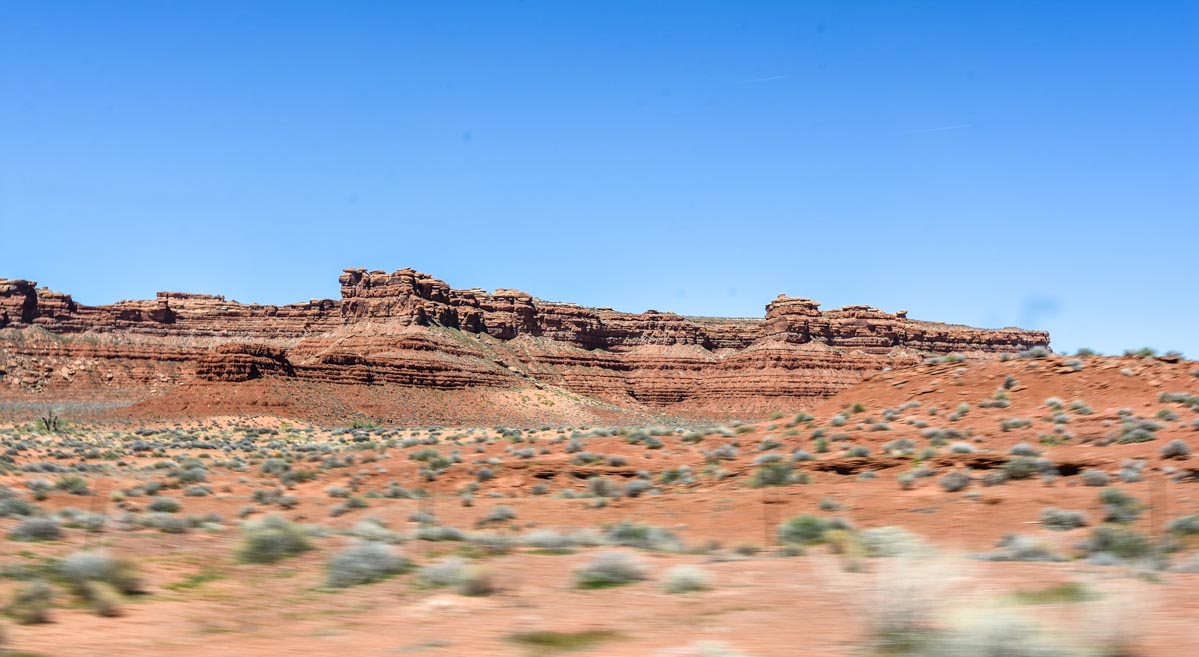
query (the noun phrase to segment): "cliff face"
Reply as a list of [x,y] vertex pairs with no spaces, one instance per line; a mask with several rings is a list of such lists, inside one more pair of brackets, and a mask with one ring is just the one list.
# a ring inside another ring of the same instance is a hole
[[340,277],[341,297],[281,306],[237,303],[219,296],[162,292],[155,299],[89,307],[29,281],[0,279],[0,330],[0,370],[0,389],[44,390],[99,387],[160,391],[188,381],[235,382],[273,378],[351,385],[388,384],[447,390],[475,387],[554,386],[607,401],[659,408],[738,412],[780,404],[799,405],[833,394],[884,367],[919,361],[925,354],[959,353],[982,356],[1048,345],[1048,333],[1015,329],[982,329],[907,319],[906,312],[888,313],[863,305],[824,311],[812,300],[780,296],[767,305],[763,319],[690,318],[663,312],[626,313],[540,300],[517,290],[458,290],[431,276],[407,268],[391,273],[348,268]]

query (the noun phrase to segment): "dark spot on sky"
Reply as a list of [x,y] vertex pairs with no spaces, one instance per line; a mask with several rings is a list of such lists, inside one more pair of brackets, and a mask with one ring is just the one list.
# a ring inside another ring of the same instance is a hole
[[1040,295],[1029,295],[1023,299],[1019,322],[1018,326],[1022,328],[1040,329],[1044,327],[1044,321],[1060,313],[1062,305],[1058,298]]

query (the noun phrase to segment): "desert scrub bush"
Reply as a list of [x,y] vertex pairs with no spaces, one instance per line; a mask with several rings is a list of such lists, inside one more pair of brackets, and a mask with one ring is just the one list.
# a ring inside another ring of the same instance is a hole
[[750,480],[750,485],[755,488],[779,486],[784,486],[795,482],[794,467],[789,463],[775,461],[764,464],[756,469]]
[[823,497],[818,505],[818,508],[823,511],[830,512],[834,512],[844,510],[845,507],[838,501],[830,497]]
[[778,532],[779,538],[785,543],[810,544],[818,543],[823,541],[827,532],[834,528],[833,522],[826,518],[806,514],[793,517],[780,524]]
[[58,480],[55,484],[55,488],[72,494],[81,496],[90,495],[91,492],[86,480],[81,477],[73,475],[68,475]]
[[236,553],[237,560],[245,563],[268,564],[301,554],[313,548],[311,543],[303,529],[280,516],[270,515],[258,521],[248,521],[243,526],[243,541]]
[[326,494],[332,498],[339,498],[343,499],[351,496],[352,492],[348,487],[334,485],[326,488]]
[[455,592],[460,595],[473,597],[490,595],[495,592],[497,588],[491,571],[484,566],[475,564],[467,564],[461,570],[454,584]]
[[892,526],[886,526],[862,530],[856,538],[867,556],[872,557],[912,557],[925,555],[931,553],[931,549],[922,538],[900,527]]
[[465,533],[461,530],[451,526],[425,525],[419,528],[415,535],[416,539],[436,542],[455,541],[464,541],[467,537]]
[[185,533],[190,529],[190,525],[186,519],[169,513],[147,513],[139,519],[139,523],[143,526],[159,530],[164,533],[175,534]]
[[688,565],[680,565],[667,570],[663,577],[662,587],[665,592],[672,594],[678,594],[708,590],[711,586],[711,579],[708,573],[700,567]]
[[326,565],[326,584],[331,587],[340,588],[376,582],[409,569],[410,563],[387,544],[370,541],[363,541],[349,547],[333,556]]
[[1117,525],[1105,524],[1094,528],[1089,538],[1081,547],[1092,556],[1100,554],[1108,554],[1121,559],[1140,559],[1150,556],[1153,551],[1153,545],[1147,537],[1129,528]]
[[1035,346],[1027,350],[1021,351],[1017,353],[1017,357],[1023,359],[1043,359],[1047,358],[1053,354],[1051,350],[1047,348],[1039,346]]
[[846,457],[863,458],[870,456],[870,451],[867,447],[859,445],[849,447],[846,451]]
[[623,491],[625,496],[631,498],[639,497],[646,492],[652,490],[653,486],[652,482],[641,479],[636,479],[626,484]]
[[364,541],[391,543],[397,543],[402,541],[400,535],[392,531],[385,526],[383,522],[376,519],[366,519],[356,522],[349,531],[349,534]]
[[951,453],[960,454],[971,454],[976,452],[977,450],[974,446],[965,442],[959,441],[951,444],[949,448]]
[[1099,500],[1104,506],[1104,522],[1127,523],[1134,522],[1144,509],[1144,505],[1135,498],[1115,488],[1104,489],[1099,494]]
[[1110,482],[1110,478],[1108,474],[1102,470],[1092,469],[1085,469],[1080,475],[1083,482],[1086,486],[1099,487],[1107,486]]
[[154,497],[147,506],[148,511],[159,513],[177,513],[181,508],[180,504],[174,498],[166,497]]
[[715,464],[721,461],[730,461],[737,458],[738,450],[733,444],[726,444],[712,450],[703,450],[704,457],[707,462]]
[[783,446],[781,442],[768,435],[761,440],[758,447],[758,451],[762,452],[777,449]]
[[689,485],[694,483],[694,479],[690,467],[686,465],[682,465],[676,468],[671,468],[663,471],[660,476],[660,483],[664,485],[674,484],[681,485]]
[[408,521],[423,524],[432,524],[436,523],[436,518],[434,514],[426,510],[419,509],[408,515]]
[[504,505],[498,505],[481,518],[478,524],[485,525],[495,523],[505,522],[516,518],[516,512],[510,506]]
[[544,550],[565,551],[575,547],[600,545],[603,541],[602,536],[592,530],[570,534],[550,529],[538,529],[529,532],[520,537],[519,542],[524,545]]
[[31,516],[37,511],[36,507],[32,504],[22,499],[15,497],[0,499],[0,518],[5,518],[15,516]]
[[864,619],[872,649],[869,654],[888,655],[915,655],[938,623],[937,613],[942,602],[949,594],[952,575],[942,562],[924,559],[913,559],[881,564],[875,571],[873,583],[851,599],[860,606],[856,615]]
[[78,584],[77,593],[83,600],[97,615],[105,617],[114,617],[120,615],[122,598],[119,592],[110,584],[100,581],[86,581]]
[[436,563],[422,567],[416,573],[415,580],[418,585],[425,588],[442,588],[456,585],[466,567],[466,561],[459,557],[447,557]]
[[1050,546],[1039,540],[1029,536],[1017,534],[1007,534],[999,542],[995,551],[978,555],[981,559],[989,561],[1019,561],[1042,562],[1058,562],[1066,560],[1054,552]]
[[943,490],[947,492],[958,492],[968,487],[971,482],[971,478],[968,474],[961,472],[953,472],[946,475],[940,479],[939,483]]
[[1186,516],[1180,517],[1169,522],[1166,526],[1167,531],[1176,536],[1199,536],[1199,513]]
[[911,439],[903,438],[890,441],[882,445],[881,449],[883,453],[888,455],[903,456],[914,454],[917,445]]
[[1028,443],[1022,442],[1013,446],[1009,451],[1009,455],[1015,456],[1032,457],[1040,456],[1041,452]]
[[1160,409],[1155,415],[1155,417],[1161,420],[1169,422],[1176,421],[1179,419],[1179,415],[1171,409]]
[[1005,432],[1017,429],[1027,428],[1032,426],[1032,420],[1023,418],[1011,418],[1000,421],[1000,429]]
[[1048,507],[1042,510],[1040,517],[1041,524],[1046,528],[1055,531],[1067,531],[1073,529],[1087,526],[1088,522],[1085,513],[1080,511],[1063,510],[1055,507]]
[[5,613],[21,624],[39,624],[49,622],[50,618],[50,611],[53,601],[53,591],[48,583],[42,580],[35,580],[17,588],[9,604],[4,608]]
[[[527,649],[530,654],[539,655],[556,655],[562,653],[585,650],[619,637],[616,632],[609,630],[585,630],[576,632],[534,631],[521,632],[509,635],[507,640]],[[739,655],[729,655],[704,653],[693,657],[743,657]]]
[[21,541],[50,541],[62,539],[62,531],[58,520],[50,517],[29,517],[24,519],[8,533],[11,539]]
[[587,490],[592,495],[599,498],[620,497],[621,489],[616,483],[606,477],[596,476],[592,476],[587,481]]
[[989,610],[985,613],[967,614],[946,632],[929,633],[926,641],[916,653],[921,657],[959,657],[963,656],[992,657],[1082,657],[1078,652],[1063,649],[1062,644],[1034,621],[1009,610]]
[[1130,444],[1135,443],[1148,442],[1156,439],[1155,433],[1162,426],[1152,421],[1134,418],[1131,418],[1124,421],[1121,426],[1121,432],[1116,441],[1121,444]]
[[1170,441],[1159,450],[1163,459],[1187,459],[1190,455],[1190,448],[1185,442],[1179,439],[1175,439]]
[[594,589],[607,588],[624,585],[646,579],[645,570],[637,559],[624,552],[609,551],[597,554],[587,563],[574,571],[574,580],[577,587],[584,589]]
[[100,582],[108,585],[121,594],[139,594],[144,592],[143,584],[132,561],[116,558],[102,551],[80,551],[70,555],[58,563],[57,570],[61,578],[79,594],[87,582]]
[[1029,479],[1047,470],[1052,468],[1052,464],[1042,459],[1027,457],[1015,457],[1007,460],[1003,467],[1003,473],[1006,479],[1016,480]]
[[624,521],[606,529],[603,535],[606,542],[612,545],[632,547],[649,550],[670,551],[679,551],[684,547],[682,541],[672,532],[666,529],[649,525],[644,525]]

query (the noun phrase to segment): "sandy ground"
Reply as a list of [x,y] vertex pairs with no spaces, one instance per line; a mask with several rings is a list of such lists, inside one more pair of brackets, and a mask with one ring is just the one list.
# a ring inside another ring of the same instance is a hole
[[[1039,524],[1045,506],[1083,511],[1094,526],[1105,514],[1098,487],[1085,485],[1081,472],[1100,469],[1113,478],[1109,486],[1135,498],[1145,509],[1128,527],[1153,539],[1163,539],[1167,520],[1199,512],[1199,457],[1163,459],[1161,447],[1176,438],[1199,450],[1196,408],[1160,399],[1160,392],[1199,395],[1196,363],[1094,358],[1076,373],[1059,359],[935,364],[883,373],[811,409],[812,420],[785,417],[702,431],[699,440],[679,431],[657,431],[658,449],[620,435],[595,435],[587,428],[524,430],[518,441],[493,428],[414,429],[331,430],[271,416],[221,416],[137,423],[76,421],[65,435],[46,434],[23,422],[0,425],[7,461],[0,482],[27,500],[32,479],[59,480],[64,473],[23,471],[33,464],[103,466],[83,474],[92,495],[53,491],[36,503],[43,514],[72,508],[105,515],[111,523],[100,533],[68,528],[60,541],[0,541],[4,572],[95,546],[138,563],[149,593],[125,599],[120,617],[99,618],[59,586],[50,624],[23,625],[6,620],[9,650],[57,657],[183,655],[223,657],[270,655],[553,655],[513,639],[527,632],[597,632],[597,640],[569,655],[700,655],[697,643],[719,642],[740,655],[868,656],[870,623],[890,586],[909,578],[917,583],[905,595],[928,596],[946,609],[937,617],[947,623],[964,608],[1034,616],[1062,641],[1082,641],[1118,628],[1130,636],[1136,657],[1199,656],[1199,575],[1148,568],[1143,564],[1091,565],[1079,548],[1091,528],[1054,533]],[[607,547],[584,547],[556,555],[527,547],[494,556],[467,542],[406,541],[396,548],[422,567],[454,554],[487,567],[499,588],[492,596],[473,597],[418,586],[413,573],[343,590],[323,585],[327,560],[352,542],[345,532],[367,517],[403,534],[415,532],[414,512],[432,513],[439,524],[470,530],[499,504],[512,508],[515,519],[486,527],[485,531],[514,538],[534,529],[599,529],[627,520],[668,529],[687,543],[686,553],[621,548],[645,564],[648,580],[608,590],[575,588],[571,573]],[[779,555],[778,523],[799,514],[841,518],[857,529],[899,525],[936,546],[940,556],[930,560],[859,559],[826,545],[809,546],[802,556]],[[309,553],[271,565],[241,564],[233,556],[242,538],[237,517],[258,490],[276,488],[295,497],[292,508],[260,503],[251,518],[273,513],[325,529]],[[189,457],[205,462],[210,496],[186,497],[179,488],[162,491],[182,504],[180,515],[220,514],[222,525],[175,535],[111,522],[145,512],[152,497],[113,498],[114,492],[169,479],[170,469]],[[256,437],[261,448],[240,471],[219,462],[236,453],[179,444],[133,452],[134,443],[173,435],[220,441],[248,436],[247,429],[276,431]],[[1033,536],[1067,559],[1060,563],[986,562],[966,557],[988,551],[1009,532]],[[998,469],[1017,443],[1028,443],[1062,474],[984,487],[981,478]],[[755,489],[751,484],[762,454],[790,455],[796,448],[812,452],[815,459],[793,465],[809,482]],[[944,443],[929,455],[886,453],[884,446],[909,438],[920,452],[931,443],[919,425],[958,431],[976,452],[957,455]],[[655,490],[636,498],[565,497],[586,491],[590,477],[604,477],[620,488],[640,475],[647,472]],[[681,564],[698,565],[713,578],[707,591],[671,595],[661,588],[666,570]],[[1095,600],[1026,604],[1011,596],[1066,583],[1082,584]],[[432,481],[423,481],[414,453],[429,447],[462,457]],[[316,478],[288,485],[260,468],[269,456],[285,456]],[[1159,426],[1147,442],[1108,445],[1130,414]],[[349,467],[325,468],[288,446],[325,444],[339,457],[355,456]],[[329,486],[350,487],[368,506],[335,516]],[[378,497],[391,482],[430,493],[422,500]],[[967,489],[947,493],[937,482],[953,470],[971,474]],[[1050,398],[1084,401],[1091,413],[1065,413],[1046,404]],[[1176,538],[1174,564],[1194,557],[1199,539]],[[1121,482],[1117,474],[1129,459],[1145,461],[1138,481]],[[898,478],[921,466],[937,470],[904,490]],[[567,448],[573,436],[597,459],[583,464]],[[9,601],[21,582],[0,576],[0,601]],[[709,464],[712,450],[736,444],[732,459]],[[665,483],[662,475],[686,465],[691,479]],[[1001,389],[1009,399],[1004,408],[981,406]],[[812,433],[823,429],[830,451],[819,453]],[[1001,421],[1028,418],[1029,425],[1004,431]],[[465,507],[459,493],[474,484],[473,504]],[[850,445],[868,448],[866,458],[847,455]],[[21,520],[0,517],[5,535]],[[964,402],[970,408],[954,420],[949,417]],[[514,453],[532,447],[529,459]],[[495,477],[480,481],[483,467]]]

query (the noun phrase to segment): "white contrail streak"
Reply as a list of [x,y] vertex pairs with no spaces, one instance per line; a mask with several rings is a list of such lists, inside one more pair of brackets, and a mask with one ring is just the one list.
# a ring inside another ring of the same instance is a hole
[[785,73],[784,75],[779,75],[745,80],[739,81],[744,84],[755,83],[784,79],[788,77]]
[[909,130],[908,132],[913,134],[920,133],[928,133],[955,130],[972,127],[972,124],[968,123],[964,123],[962,124],[957,124],[931,128],[917,129]]

